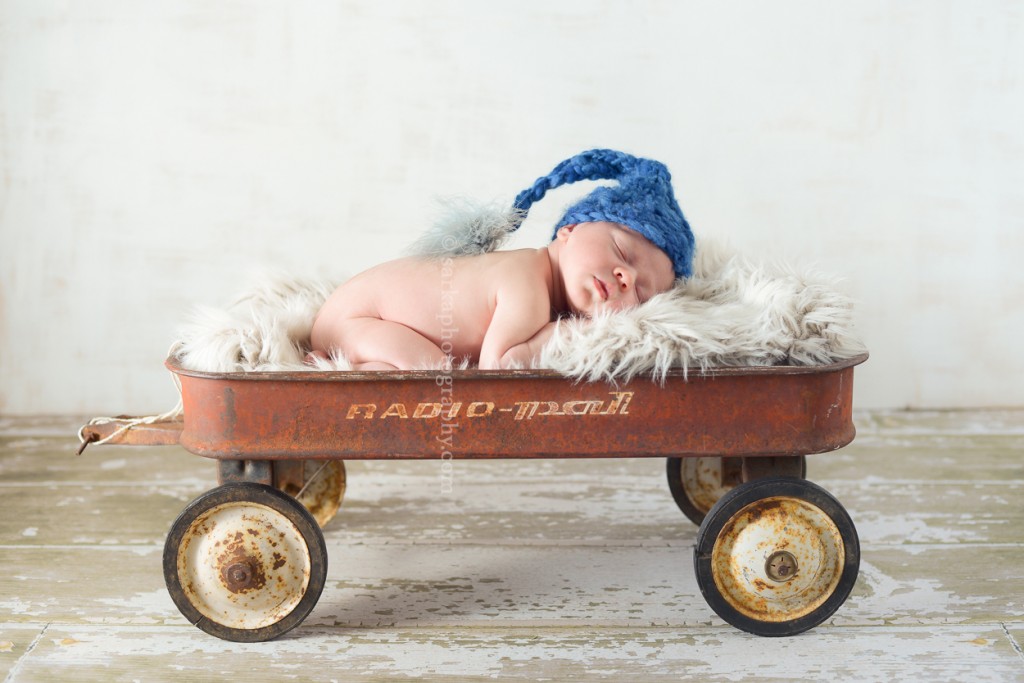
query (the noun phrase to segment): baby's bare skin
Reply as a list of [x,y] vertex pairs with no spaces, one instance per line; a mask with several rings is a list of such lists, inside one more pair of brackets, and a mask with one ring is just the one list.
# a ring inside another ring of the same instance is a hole
[[564,226],[553,241],[544,248],[494,252],[474,256],[434,259],[412,257],[384,263],[364,272],[340,286],[327,300],[314,321],[311,341],[314,355],[343,354],[355,370],[417,369],[444,365],[447,356],[467,358],[484,370],[529,364],[552,335],[556,318],[564,312],[587,316],[631,307],[672,286],[675,272],[667,255],[639,234],[615,223],[598,222]]
[[446,355],[465,357],[485,368],[495,368],[531,357],[530,348],[516,349],[539,334],[552,319],[553,287],[549,255],[546,248],[495,252],[474,256],[441,259],[405,258],[375,266],[346,282],[330,296],[314,322],[312,337],[313,351],[341,351],[355,369],[408,369],[442,364]]

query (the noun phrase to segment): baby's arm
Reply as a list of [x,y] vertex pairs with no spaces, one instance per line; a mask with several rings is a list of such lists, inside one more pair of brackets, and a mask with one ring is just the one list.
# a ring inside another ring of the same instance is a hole
[[550,320],[550,297],[545,287],[538,287],[535,281],[522,279],[511,281],[497,292],[497,299],[493,315],[484,337],[479,359],[479,368],[484,369],[498,369],[517,363],[526,364],[537,355],[544,344],[550,337],[555,325]]
[[519,365],[528,367],[531,361],[540,355],[541,350],[551,337],[556,327],[556,322],[548,322],[534,335],[529,339],[510,348],[501,358],[501,367],[507,367]]

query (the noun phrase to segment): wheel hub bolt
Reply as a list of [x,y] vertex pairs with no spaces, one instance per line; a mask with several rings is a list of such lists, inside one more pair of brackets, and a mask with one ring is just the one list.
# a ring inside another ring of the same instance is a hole
[[229,589],[236,591],[244,589],[250,586],[253,578],[253,572],[252,568],[248,562],[243,561],[234,563],[225,569],[224,573]]
[[796,574],[798,566],[795,556],[787,551],[781,550],[773,553],[768,557],[765,567],[765,572],[770,579],[777,582],[783,582],[792,579]]

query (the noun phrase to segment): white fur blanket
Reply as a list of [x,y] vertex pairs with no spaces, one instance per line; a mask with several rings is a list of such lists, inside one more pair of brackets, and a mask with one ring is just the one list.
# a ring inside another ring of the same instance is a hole
[[[828,278],[781,264],[759,263],[737,255],[733,250],[705,239],[698,242],[693,277],[679,282],[673,290],[654,297],[640,307],[588,321],[566,319],[543,350],[536,367],[553,369],[571,377],[590,380],[626,380],[639,374],[660,378],[671,368],[708,368],[718,366],[808,365],[828,363],[862,354],[866,349],[853,331],[853,304]],[[172,352],[184,368],[211,372],[349,369],[342,358],[313,367],[304,364],[313,317],[336,283],[276,275],[262,280],[225,309],[200,308],[180,334]]]

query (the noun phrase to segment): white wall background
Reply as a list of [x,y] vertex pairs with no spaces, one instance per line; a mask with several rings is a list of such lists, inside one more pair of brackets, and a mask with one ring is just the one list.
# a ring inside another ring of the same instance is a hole
[[[266,1],[0,0],[0,413],[148,413],[169,408],[177,397],[161,363],[175,330],[193,303],[225,303],[259,265],[318,275],[351,273],[396,255],[428,223],[437,196],[460,194],[507,201],[560,160],[588,147],[607,146],[658,158],[671,167],[683,208],[697,233],[725,236],[750,253],[809,262],[846,277],[846,289],[859,300],[859,327],[874,355],[856,376],[859,407],[1024,405],[1024,193],[1024,4],[997,0],[709,2],[500,0]],[[540,204],[516,245],[544,243],[546,226],[572,194]]]

